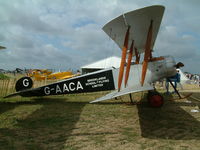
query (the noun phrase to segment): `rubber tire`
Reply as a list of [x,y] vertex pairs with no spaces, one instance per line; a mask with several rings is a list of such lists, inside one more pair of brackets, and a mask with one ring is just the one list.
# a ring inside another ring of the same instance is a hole
[[148,102],[151,107],[158,108],[162,107],[164,103],[164,99],[163,96],[162,96],[157,92],[149,92],[148,95]]

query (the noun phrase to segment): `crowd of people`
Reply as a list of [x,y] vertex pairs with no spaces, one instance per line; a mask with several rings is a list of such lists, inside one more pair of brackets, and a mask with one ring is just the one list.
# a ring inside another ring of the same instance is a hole
[[[181,82],[181,74],[186,76],[188,78],[188,82],[185,82],[191,84],[197,84],[200,88],[200,75],[198,74],[184,73],[184,74],[179,72],[179,71],[178,69],[176,74],[177,75],[175,75],[171,77],[166,79],[159,82],[160,86],[166,88],[166,93],[169,93],[167,94],[172,93],[169,90],[170,86],[171,86],[170,82],[172,83],[175,88],[177,88],[177,86],[178,84],[180,88],[183,89],[183,87],[181,83],[185,83],[184,82]],[[172,91],[173,94],[176,91]]]
[[185,73],[186,77],[190,80],[194,82],[195,84],[199,84],[200,87],[200,75],[196,74]]

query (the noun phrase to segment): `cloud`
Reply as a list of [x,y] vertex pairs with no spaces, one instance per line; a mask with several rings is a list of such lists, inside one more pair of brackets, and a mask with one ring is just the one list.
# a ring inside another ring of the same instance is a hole
[[195,37],[189,34],[183,34],[179,33],[179,29],[177,27],[173,26],[165,26],[165,27],[161,29],[158,39],[157,38],[156,50],[159,54],[164,55],[171,55],[175,58],[177,62],[181,61],[182,62],[186,65],[185,66],[183,69],[183,70],[192,72],[197,73],[198,73],[198,71],[194,65],[194,64],[198,64],[200,65],[197,60],[199,59],[200,55],[200,54],[197,47],[194,44],[196,40],[195,41]]
[[147,0],[112,0],[114,1],[106,0],[99,1],[87,0],[73,0],[75,1],[67,0],[49,0],[48,2],[41,0],[28,1],[24,0],[10,0],[6,1],[0,1],[0,22],[1,26],[0,31],[0,44],[6,46],[7,50],[0,52],[0,67],[6,69],[13,69],[17,67],[25,68],[53,68],[66,70],[70,68],[78,69],[80,66],[114,55],[120,56],[121,51],[119,49],[107,36],[101,29],[104,24],[125,12],[139,8],[155,4],[160,4],[166,7],[165,13],[158,37],[155,44],[155,52],[159,55],[173,55],[177,61],[181,61],[185,63],[185,70],[196,73],[199,72],[194,66],[193,64],[198,64],[200,36],[200,17],[198,13],[200,1],[196,0],[186,1],[188,0],[178,0],[175,6],[173,0],[164,1],[158,0],[151,1]]

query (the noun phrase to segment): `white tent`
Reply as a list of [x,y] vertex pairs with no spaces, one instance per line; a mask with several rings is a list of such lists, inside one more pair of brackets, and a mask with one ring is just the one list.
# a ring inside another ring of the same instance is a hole
[[99,70],[110,68],[119,68],[121,60],[119,57],[113,56],[102,60],[100,60],[99,61],[86,65],[81,67],[82,73],[83,74],[96,71]]

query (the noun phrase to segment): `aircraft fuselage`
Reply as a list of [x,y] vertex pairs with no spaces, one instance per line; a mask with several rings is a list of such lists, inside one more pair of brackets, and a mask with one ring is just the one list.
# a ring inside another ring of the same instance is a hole
[[[26,97],[39,96],[60,95],[65,94],[71,94],[78,93],[93,92],[104,91],[113,90],[117,90],[118,84],[117,80],[119,72],[119,68],[115,69],[111,68],[112,69],[107,69],[87,74],[64,80],[37,88],[33,89],[29,89],[22,91],[20,91],[9,96],[8,97],[12,96],[19,95]],[[148,67],[143,87],[161,79],[172,76],[176,74],[176,71],[175,62],[172,56],[165,56],[163,60],[156,61],[150,62],[148,63]],[[133,64],[135,65],[131,65],[131,67],[128,82],[126,88],[124,85],[124,79],[123,77],[122,83],[121,90],[125,89],[129,89],[137,87],[140,88],[141,86],[141,82],[140,84],[141,78],[142,64]],[[26,84],[28,83],[26,82],[22,82]]]

